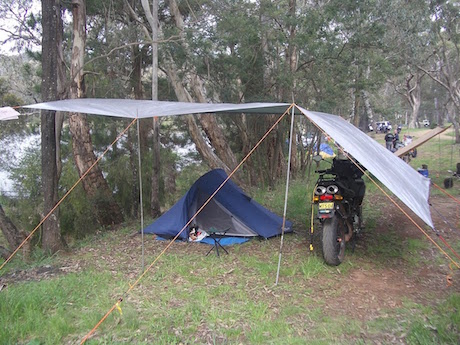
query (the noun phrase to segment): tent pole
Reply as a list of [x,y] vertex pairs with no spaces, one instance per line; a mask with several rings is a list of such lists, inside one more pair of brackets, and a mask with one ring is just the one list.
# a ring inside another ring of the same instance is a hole
[[141,267],[143,273],[144,271],[144,227],[143,204],[143,194],[142,177],[142,173],[141,169],[142,167],[141,163],[140,144],[140,130],[139,119],[137,116],[137,130],[138,152],[138,166],[139,188],[139,199],[140,205],[141,227],[141,262]]
[[279,253],[279,256],[277,272],[275,285],[278,285],[280,269],[282,255],[282,251],[284,239],[285,225],[286,222],[287,204],[289,186],[290,174],[292,145],[293,139],[294,121],[295,107],[293,104],[292,108],[291,121],[290,131],[289,146],[288,161],[286,181],[285,196],[283,216],[283,220],[281,237]]

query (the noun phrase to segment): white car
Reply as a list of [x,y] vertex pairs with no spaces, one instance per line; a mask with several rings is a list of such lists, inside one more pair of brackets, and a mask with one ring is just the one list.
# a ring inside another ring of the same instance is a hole
[[422,121],[423,126],[425,127],[429,127],[430,125],[430,124],[429,120],[426,119]]
[[386,133],[392,130],[391,122],[389,121],[379,121],[377,122],[376,123],[376,128],[377,132],[381,132]]

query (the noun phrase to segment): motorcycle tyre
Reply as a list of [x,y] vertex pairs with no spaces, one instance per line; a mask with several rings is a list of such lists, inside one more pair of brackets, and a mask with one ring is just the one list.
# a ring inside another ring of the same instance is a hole
[[323,224],[322,245],[323,253],[323,257],[325,261],[328,265],[334,266],[338,266],[343,262],[345,255],[345,224],[340,220],[337,215],[333,217],[325,220]]

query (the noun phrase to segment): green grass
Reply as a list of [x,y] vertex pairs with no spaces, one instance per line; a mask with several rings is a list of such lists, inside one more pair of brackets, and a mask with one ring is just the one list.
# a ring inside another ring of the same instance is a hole
[[370,333],[386,331],[397,330],[397,335],[405,337],[405,343],[417,345],[427,344],[458,344],[460,337],[460,294],[453,294],[437,307],[429,306],[424,306],[412,303],[405,303],[403,307],[394,312],[388,313],[384,317],[380,317],[369,323]]
[[0,293],[0,324],[3,330],[0,334],[0,344],[10,344],[34,341],[43,344],[60,344],[67,335],[77,333],[81,330],[91,329],[98,320],[99,315],[105,310],[111,306],[111,298],[105,289],[111,282],[111,275],[89,271],[78,274],[70,274],[54,279],[17,284],[9,287]]

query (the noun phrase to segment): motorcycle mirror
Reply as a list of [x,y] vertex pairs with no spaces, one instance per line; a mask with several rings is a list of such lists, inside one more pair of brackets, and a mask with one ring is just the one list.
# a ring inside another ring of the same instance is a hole
[[317,163],[321,162],[323,158],[322,157],[321,155],[316,155],[312,157],[313,161],[317,162]]

